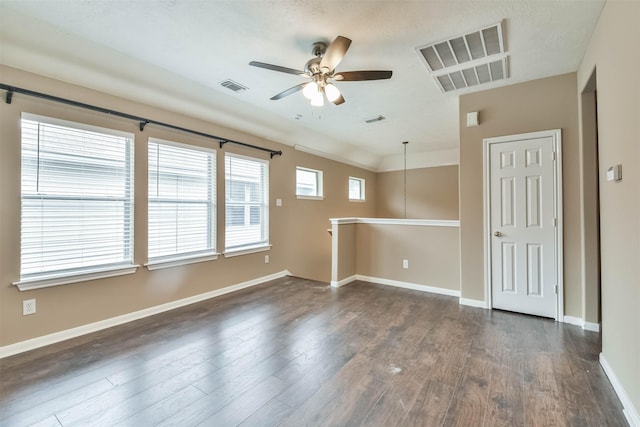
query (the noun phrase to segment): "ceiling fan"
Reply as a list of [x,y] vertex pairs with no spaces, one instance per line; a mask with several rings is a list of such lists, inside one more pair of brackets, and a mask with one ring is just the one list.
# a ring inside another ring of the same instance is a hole
[[324,97],[337,106],[346,101],[336,86],[328,80],[343,81],[361,81],[390,79],[393,71],[377,71],[371,70],[336,72],[336,68],[343,58],[349,48],[352,41],[345,37],[339,36],[329,45],[323,42],[317,42],[313,44],[312,54],[316,56],[305,64],[304,71],[255,61],[251,61],[249,65],[261,68],[310,78],[312,82],[305,82],[290,88],[270,98],[272,100],[278,100],[301,90],[304,96],[310,100],[313,106],[324,106]]

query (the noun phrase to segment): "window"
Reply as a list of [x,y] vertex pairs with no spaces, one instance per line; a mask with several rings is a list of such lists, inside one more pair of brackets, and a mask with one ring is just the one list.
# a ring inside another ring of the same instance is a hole
[[205,260],[215,256],[216,226],[216,200],[215,189],[216,153],[212,150],[170,142],[150,139],[148,146],[148,246],[149,267],[176,260],[192,259]]
[[365,180],[360,178],[349,177],[349,200],[354,201],[365,201]]
[[269,179],[268,170],[268,163],[265,161],[226,153],[225,158],[226,204],[225,251],[230,252],[250,251],[257,248],[266,248],[269,244],[269,227],[268,183]]
[[[114,275],[135,271],[133,264],[133,135],[121,132],[27,114],[23,114],[21,125],[22,133],[21,162],[21,235],[20,282],[16,283],[21,290],[38,287],[32,283],[50,281],[42,286],[66,283],[78,280],[58,280],[72,276],[88,274],[93,276],[84,279],[109,275],[95,276],[100,272],[111,271]],[[130,268],[134,271],[112,271]]]
[[298,167],[296,169],[296,195],[300,198],[310,198],[319,199],[323,198],[323,187],[322,183],[323,179],[323,172],[316,170]]

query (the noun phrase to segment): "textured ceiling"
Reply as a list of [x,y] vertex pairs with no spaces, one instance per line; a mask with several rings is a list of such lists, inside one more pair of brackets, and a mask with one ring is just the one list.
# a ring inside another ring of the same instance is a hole
[[[299,145],[378,170],[399,168],[403,141],[409,140],[410,166],[457,162],[458,134],[458,97],[463,91],[443,94],[431,78],[415,48],[503,21],[510,79],[464,91],[485,89],[575,71],[579,64],[603,5],[603,0],[348,1],[268,0],[257,1],[179,0],[46,0],[0,0],[0,63],[193,116],[290,145]],[[336,83],[348,102],[340,106],[311,107],[300,92],[275,102],[268,98],[305,80],[300,77],[247,66],[253,60],[299,69],[310,59],[312,42],[333,40],[338,34],[354,40],[338,70],[393,69],[392,80]],[[240,93],[231,92],[218,84],[228,78],[250,88]],[[386,120],[366,125],[365,120],[384,115]]]

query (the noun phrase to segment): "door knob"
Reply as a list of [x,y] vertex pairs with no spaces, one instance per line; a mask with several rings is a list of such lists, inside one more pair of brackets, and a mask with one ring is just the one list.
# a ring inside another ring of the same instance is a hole
[[495,231],[494,234],[495,237],[502,237],[502,233],[499,231]]

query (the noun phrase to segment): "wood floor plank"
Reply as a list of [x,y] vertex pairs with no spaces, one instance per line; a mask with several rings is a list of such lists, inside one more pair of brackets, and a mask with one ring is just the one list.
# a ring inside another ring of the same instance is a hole
[[302,425],[328,425],[325,421],[334,412],[338,410],[348,394],[353,393],[357,385],[364,379],[370,368],[368,358],[357,355],[351,359],[332,378],[325,382],[319,390],[312,395],[301,405],[282,423],[282,426],[287,426],[296,427]]
[[419,427],[442,426],[449,407],[454,394],[455,388],[451,386],[438,382],[432,381],[426,381],[423,384],[419,394],[411,406],[406,416],[397,424],[401,426],[412,427]]
[[468,358],[459,381],[457,385],[444,421],[444,426],[464,426],[477,425],[481,424],[488,406],[489,386],[491,381],[492,367],[491,363],[486,360],[474,358]]
[[483,423],[484,426],[491,427],[516,427],[525,425],[524,412],[523,366],[524,356],[520,353],[512,350],[504,349],[503,350],[499,363],[492,364],[491,378],[489,386],[487,406]]
[[104,393],[85,400],[76,405],[56,414],[57,418],[65,425],[112,425],[122,420],[130,417],[181,390],[190,386],[196,381],[219,369],[206,361],[189,368],[185,368],[180,371],[170,371],[166,373],[159,372],[154,375],[139,377]]
[[517,426],[625,426],[622,406],[597,360],[602,347],[600,335],[574,326],[532,316],[460,306],[456,298],[356,281],[337,290],[324,283],[289,276],[230,294],[0,360],[0,426],[99,426],[194,425],[293,426]]
[[273,398],[239,424],[242,427],[265,427],[278,425],[292,413],[294,409],[276,398]]
[[207,426],[216,425],[223,425],[234,426],[238,425],[252,414],[257,411],[269,401],[279,394],[285,386],[283,381],[273,376],[270,376],[235,399],[231,403],[201,422],[199,425]]
[[40,403],[27,409],[24,409],[19,412],[14,412],[12,407],[3,405],[2,416],[0,424],[10,426],[29,426],[42,420],[47,415],[53,415],[61,409],[71,407],[92,397],[113,389],[113,385],[105,379],[103,379],[96,382],[88,384],[66,393]]
[[418,397],[423,385],[412,379],[410,375],[402,375],[398,378],[395,378],[381,396],[376,404],[363,419],[361,425],[373,427],[389,427],[399,425],[400,421],[407,417],[411,408]]

